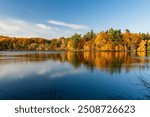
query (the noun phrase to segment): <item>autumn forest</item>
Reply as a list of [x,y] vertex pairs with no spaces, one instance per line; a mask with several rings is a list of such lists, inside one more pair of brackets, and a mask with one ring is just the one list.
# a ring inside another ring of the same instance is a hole
[[0,50],[33,50],[40,51],[57,50],[61,50],[80,51],[95,51],[93,50],[100,51],[136,51],[143,52],[150,51],[150,34],[148,33],[133,33],[129,31],[131,30],[126,29],[123,33],[121,30],[110,28],[112,29],[106,30],[108,31],[103,31],[97,34],[92,30],[84,35],[79,35],[81,34],[76,33],[72,36],[68,38],[62,37],[58,39],[52,39],[34,38],[20,38],[4,36],[0,36]]

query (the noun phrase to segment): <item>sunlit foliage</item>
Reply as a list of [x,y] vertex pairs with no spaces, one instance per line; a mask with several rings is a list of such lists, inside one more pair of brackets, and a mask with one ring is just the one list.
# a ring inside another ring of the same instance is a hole
[[142,51],[140,52],[150,51],[150,37],[149,33],[133,33],[128,29],[127,29],[123,32],[119,29],[115,29],[111,28],[106,31],[103,31],[97,34],[92,30],[84,35],[83,35],[76,33],[72,36],[68,38],[62,37],[58,39],[49,39],[51,40],[40,38],[20,38],[4,36],[0,36],[0,50],[34,50],[38,51],[59,50],[65,50],[78,51],[82,50],[91,51],[97,51],[95,50],[102,51]]

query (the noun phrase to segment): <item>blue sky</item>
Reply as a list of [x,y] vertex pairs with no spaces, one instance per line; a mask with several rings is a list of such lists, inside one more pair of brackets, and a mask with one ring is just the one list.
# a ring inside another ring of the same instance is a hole
[[38,37],[49,38],[47,39],[64,36],[68,37],[72,35],[76,32],[83,34],[93,29],[97,33],[101,31],[106,30],[112,27],[113,28],[120,29],[124,30],[128,28],[133,32],[150,32],[150,14],[149,16],[150,8],[150,0],[0,0],[0,35],[16,36],[23,37]]

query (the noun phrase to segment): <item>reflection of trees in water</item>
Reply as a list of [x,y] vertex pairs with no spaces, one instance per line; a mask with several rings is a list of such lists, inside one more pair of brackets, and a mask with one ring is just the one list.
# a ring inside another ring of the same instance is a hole
[[80,53],[74,52],[70,54],[72,54],[70,57],[71,60],[70,61],[71,64],[76,68],[80,67],[81,63],[80,60],[83,58],[78,58],[81,56],[77,55]]
[[[122,66],[122,62],[118,59],[113,59],[109,67],[109,70],[112,75],[115,71],[116,72],[120,73],[121,71]],[[114,69],[115,68],[117,69]]]
[[[122,69],[123,66],[125,70],[128,71],[132,68],[134,68],[130,65],[139,63],[143,64],[143,67],[149,68],[148,64],[150,61],[149,59],[145,59],[146,54],[142,53],[136,53],[137,55],[125,52],[74,52],[69,51],[65,52],[34,52],[30,53],[26,52],[25,54],[18,54],[14,55],[12,54],[6,56],[8,57],[15,57],[13,58],[9,60],[4,59],[0,59],[0,63],[12,62],[12,59],[14,60],[13,62],[41,62],[50,60],[53,61],[68,62],[73,66],[76,68],[82,67],[80,66],[83,65],[88,69],[92,71],[95,68],[109,72],[112,74],[118,72],[116,73],[120,73]],[[1,56],[4,58],[5,56]],[[147,66],[145,65],[146,63],[147,65]],[[148,53],[147,55],[149,55]]]

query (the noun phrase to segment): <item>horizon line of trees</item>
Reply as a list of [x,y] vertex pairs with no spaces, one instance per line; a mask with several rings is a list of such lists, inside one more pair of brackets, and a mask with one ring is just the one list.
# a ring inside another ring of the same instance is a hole
[[123,33],[120,29],[116,29],[110,28],[109,30],[103,31],[97,34],[92,30],[89,32],[82,36],[81,35],[81,34],[76,33],[72,36],[68,38],[62,37],[61,37],[58,39],[47,40],[42,38],[20,38],[4,36],[0,36],[0,50],[35,50],[39,51],[44,50],[44,51],[53,50],[69,50],[76,51],[81,50],[92,51],[96,50],[103,51],[140,51],[144,52],[146,51],[150,51],[150,34],[148,33],[133,33],[129,31],[131,30],[126,29]]

